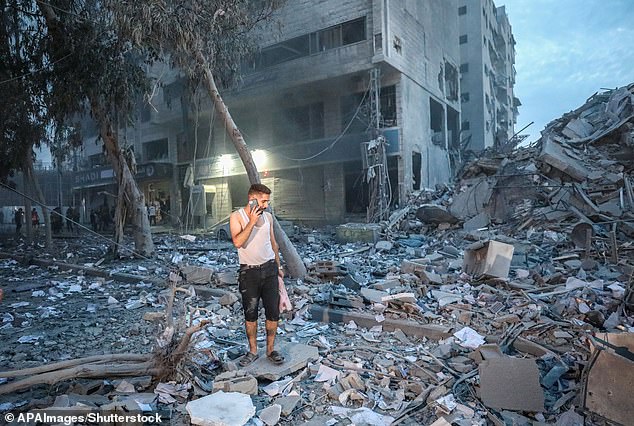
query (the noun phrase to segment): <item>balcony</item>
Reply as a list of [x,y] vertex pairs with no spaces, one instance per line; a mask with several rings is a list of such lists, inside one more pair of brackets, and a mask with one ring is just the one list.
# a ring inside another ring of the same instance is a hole
[[[317,139],[290,144],[280,145],[264,149],[257,149],[251,152],[259,172],[332,163],[362,160],[361,151],[362,143],[371,140],[366,133],[357,133],[343,136],[337,142],[332,138]],[[200,160],[196,161],[196,179],[204,179],[235,175],[244,173],[244,167],[237,154],[226,154],[218,157]],[[383,134],[387,141],[386,154],[391,156],[399,153],[399,138],[400,128],[383,129]]]

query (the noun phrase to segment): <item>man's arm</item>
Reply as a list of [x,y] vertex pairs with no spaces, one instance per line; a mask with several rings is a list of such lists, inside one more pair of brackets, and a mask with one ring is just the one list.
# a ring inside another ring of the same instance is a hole
[[240,219],[240,215],[239,211],[233,212],[230,217],[230,231],[235,248],[242,248],[248,239],[261,213],[259,213],[256,208],[254,211],[246,212],[249,219],[249,221],[243,229]]

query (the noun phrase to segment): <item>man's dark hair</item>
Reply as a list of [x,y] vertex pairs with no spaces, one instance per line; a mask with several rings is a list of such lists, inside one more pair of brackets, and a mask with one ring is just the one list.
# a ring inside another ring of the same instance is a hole
[[252,184],[249,189],[248,194],[249,196],[258,193],[267,194],[271,194],[271,190],[266,186],[262,184],[256,183],[257,184]]

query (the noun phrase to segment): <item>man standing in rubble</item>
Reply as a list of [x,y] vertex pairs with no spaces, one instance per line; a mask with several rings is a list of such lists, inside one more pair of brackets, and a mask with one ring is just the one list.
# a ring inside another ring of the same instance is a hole
[[239,274],[239,290],[242,296],[242,303],[244,312],[246,333],[249,345],[249,351],[239,362],[240,366],[246,366],[258,358],[258,351],[256,339],[259,302],[261,298],[265,310],[266,348],[267,358],[275,364],[282,364],[284,360],[283,356],[274,349],[274,345],[279,319],[279,299],[278,276],[283,277],[283,270],[280,263],[279,250],[273,231],[273,218],[271,214],[265,211],[269,206],[271,190],[263,184],[252,184],[248,192],[248,205],[232,213],[230,217],[230,229],[233,242],[238,251],[240,267]]

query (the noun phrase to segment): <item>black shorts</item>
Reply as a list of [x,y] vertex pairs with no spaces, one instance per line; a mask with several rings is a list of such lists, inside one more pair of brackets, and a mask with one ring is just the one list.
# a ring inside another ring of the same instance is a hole
[[246,321],[253,322],[257,321],[260,300],[261,298],[265,311],[265,316],[268,321],[279,321],[279,297],[278,268],[274,259],[262,265],[248,268],[241,267],[238,280],[239,290],[242,296],[242,301],[245,318]]

